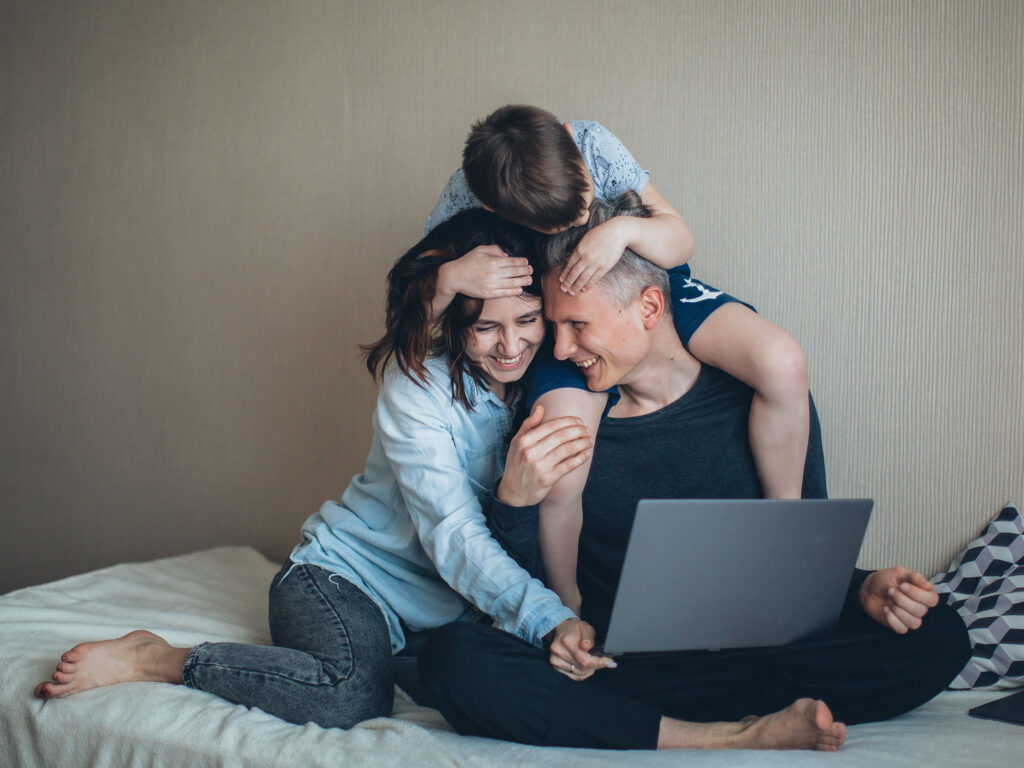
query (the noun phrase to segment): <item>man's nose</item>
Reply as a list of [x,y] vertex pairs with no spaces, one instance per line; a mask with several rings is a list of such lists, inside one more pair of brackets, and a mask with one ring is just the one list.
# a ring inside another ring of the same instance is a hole
[[554,355],[556,359],[563,360],[569,359],[576,350],[576,345],[572,339],[568,330],[555,326],[555,336]]

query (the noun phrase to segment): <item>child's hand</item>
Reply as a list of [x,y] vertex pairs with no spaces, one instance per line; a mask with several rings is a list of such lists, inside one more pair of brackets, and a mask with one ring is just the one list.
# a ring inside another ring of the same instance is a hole
[[532,270],[526,258],[507,256],[497,245],[486,245],[476,247],[458,259],[442,265],[439,271],[439,292],[450,294],[461,293],[472,298],[489,299],[520,295],[524,286],[532,283]]
[[625,237],[624,228],[619,226],[619,220],[624,217],[615,217],[592,229],[582,238],[574,251],[570,256],[559,278],[562,290],[572,295],[587,289],[595,283],[617,263],[628,244]]

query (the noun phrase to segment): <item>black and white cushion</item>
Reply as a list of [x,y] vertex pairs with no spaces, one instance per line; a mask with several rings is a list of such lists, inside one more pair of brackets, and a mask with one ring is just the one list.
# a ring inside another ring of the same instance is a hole
[[956,689],[979,688],[1006,688],[1024,685],[1024,518],[1014,505],[1007,505],[990,522],[981,536],[970,543],[951,563],[947,572],[936,575],[932,580],[937,590],[959,613],[966,623],[973,650],[971,659],[949,687]]

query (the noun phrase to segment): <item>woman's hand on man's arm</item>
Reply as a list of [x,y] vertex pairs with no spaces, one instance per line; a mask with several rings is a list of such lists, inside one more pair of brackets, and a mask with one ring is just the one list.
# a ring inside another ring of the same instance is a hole
[[522,425],[510,445],[504,475],[496,493],[498,500],[509,506],[524,507],[538,504],[560,478],[585,463],[594,444],[580,418],[567,416],[543,422],[544,408],[538,404]]

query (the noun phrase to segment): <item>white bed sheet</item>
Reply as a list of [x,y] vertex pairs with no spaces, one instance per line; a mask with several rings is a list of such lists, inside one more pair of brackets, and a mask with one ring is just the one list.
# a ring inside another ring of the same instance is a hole
[[138,628],[150,628],[177,646],[224,640],[267,643],[266,590],[278,567],[250,548],[224,547],[146,563],[124,564],[0,596],[0,766],[295,766],[524,765],[569,767],[611,765],[692,766],[950,766],[1017,765],[1024,763],[1024,728],[967,717],[966,709],[1006,693],[948,692],[918,710],[895,720],[850,728],[847,743],[837,754],[794,752],[613,752],[540,748],[456,735],[436,711],[416,706],[400,693],[393,718],[371,720],[348,731],[288,724],[259,711],[234,705],[208,694],[166,684],[134,683],[90,691],[66,699],[44,702],[32,698],[33,687],[51,673],[60,653],[78,642],[113,637]]

